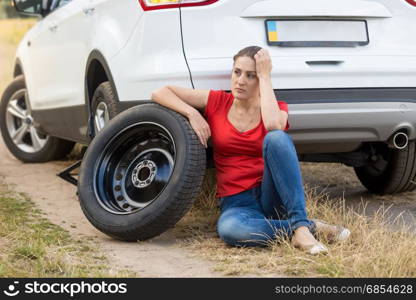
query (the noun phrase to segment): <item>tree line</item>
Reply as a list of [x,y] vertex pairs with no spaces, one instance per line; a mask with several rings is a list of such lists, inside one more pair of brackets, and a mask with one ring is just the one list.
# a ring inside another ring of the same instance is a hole
[[26,17],[21,15],[15,10],[15,9],[13,6],[13,1],[11,0],[0,0],[0,19],[13,18]]

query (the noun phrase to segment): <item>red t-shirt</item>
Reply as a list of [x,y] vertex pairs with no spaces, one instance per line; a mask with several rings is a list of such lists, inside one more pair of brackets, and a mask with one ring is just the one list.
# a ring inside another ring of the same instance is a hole
[[[232,125],[227,116],[233,102],[234,98],[232,94],[221,90],[210,90],[208,100],[204,114],[211,130],[211,137],[213,145],[215,167],[216,165],[217,189],[216,198],[223,197],[235,194],[254,187],[260,184],[262,179],[263,173],[264,163],[262,155],[262,148],[263,140],[267,132],[261,118],[259,123],[256,127],[244,132],[240,132]],[[286,102],[282,101],[277,101],[280,109],[288,112],[288,107]],[[284,130],[290,129],[288,121]]]

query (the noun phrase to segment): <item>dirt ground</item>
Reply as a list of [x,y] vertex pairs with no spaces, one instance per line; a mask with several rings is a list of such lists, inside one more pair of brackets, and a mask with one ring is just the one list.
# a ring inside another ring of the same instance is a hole
[[175,238],[169,231],[158,237],[146,242],[128,243],[111,239],[94,228],[83,215],[76,196],[76,187],[60,179],[56,174],[72,162],[58,161],[42,164],[24,164],[14,158],[6,148],[0,138],[0,176],[2,181],[10,185],[13,190],[27,194],[44,213],[49,220],[67,230],[75,237],[96,240],[97,248],[107,256],[117,269],[124,268],[136,272],[139,277],[218,277],[222,275],[211,271],[212,264],[206,260],[192,258],[191,253],[179,247],[175,242]]

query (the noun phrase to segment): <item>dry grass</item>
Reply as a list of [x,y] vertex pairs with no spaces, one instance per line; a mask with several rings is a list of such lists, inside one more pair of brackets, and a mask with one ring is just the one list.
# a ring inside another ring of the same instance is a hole
[[35,24],[36,20],[34,19],[6,19],[4,20],[0,20],[0,96],[6,87],[12,79],[14,58],[16,49],[19,42],[27,31]]
[[387,216],[388,208],[382,207],[371,217],[365,217],[365,206],[362,202],[360,210],[364,213],[358,213],[345,205],[345,199],[330,199],[327,194],[305,185],[305,192],[309,217],[322,219],[335,224],[342,224],[352,231],[351,238],[346,243],[329,245],[330,253],[327,255],[311,256],[291,247],[288,239],[281,239],[270,243],[269,247],[257,248],[236,248],[228,246],[220,240],[216,232],[216,221],[219,215],[219,211],[215,197],[215,179],[212,169],[204,181],[204,187],[196,204],[193,208],[177,226],[175,232],[183,246],[192,249],[196,256],[203,257],[216,262],[215,269],[225,275],[238,276],[336,277],[416,277],[416,237],[410,233],[399,217],[394,222],[394,228],[400,228],[392,231],[391,221],[387,224]]
[[68,232],[44,218],[43,213],[35,208],[34,203],[22,194],[16,193],[8,189],[6,185],[0,183],[0,277],[124,277],[137,276],[136,274],[127,270],[115,269],[108,267],[108,259],[100,253],[99,249],[94,242],[84,239],[74,240]]
[[25,33],[36,23],[36,19],[5,19],[0,21],[0,43],[6,43],[14,45],[17,45],[22,38]]

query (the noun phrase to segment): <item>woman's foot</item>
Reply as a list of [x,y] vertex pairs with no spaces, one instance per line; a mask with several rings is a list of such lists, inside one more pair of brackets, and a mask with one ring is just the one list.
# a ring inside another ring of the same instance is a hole
[[306,226],[301,226],[295,230],[291,240],[291,244],[295,247],[307,252],[308,253],[314,255],[321,253],[327,253],[328,249],[321,243],[317,241]]
[[318,219],[312,219],[316,226],[316,233],[325,237],[325,238],[329,243],[340,242],[347,240],[351,233],[350,230],[339,225],[332,225]]

